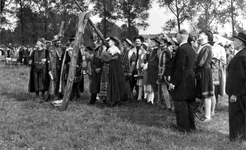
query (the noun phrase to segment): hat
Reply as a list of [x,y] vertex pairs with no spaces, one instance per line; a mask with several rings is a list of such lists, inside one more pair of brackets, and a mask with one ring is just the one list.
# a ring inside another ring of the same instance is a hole
[[154,41],[159,45],[161,44],[161,43],[157,37],[153,38],[150,39]]
[[143,36],[137,36],[139,37],[135,37],[134,40],[135,41],[137,40],[135,39],[140,39],[141,42],[144,42],[144,40]]
[[111,40],[114,41],[116,46],[119,46],[119,42],[120,44],[119,40],[114,37],[109,37],[105,39],[107,43],[110,39]]
[[210,30],[203,30],[198,33],[203,33],[208,37],[208,41],[210,44],[214,44],[214,40],[212,39],[214,39],[213,34]]
[[238,39],[245,43],[246,45],[246,34],[242,32],[240,32],[240,34],[239,32],[237,36],[233,36],[233,37]]
[[132,43],[129,39],[125,38],[124,41],[130,45],[131,47],[132,45]]
[[59,36],[57,35],[54,36],[52,41],[58,41],[59,40]]

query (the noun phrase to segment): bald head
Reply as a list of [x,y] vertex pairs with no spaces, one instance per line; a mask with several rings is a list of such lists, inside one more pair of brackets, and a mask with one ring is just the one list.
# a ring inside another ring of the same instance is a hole
[[180,44],[188,41],[189,33],[187,30],[183,29],[179,31],[177,35],[177,43]]

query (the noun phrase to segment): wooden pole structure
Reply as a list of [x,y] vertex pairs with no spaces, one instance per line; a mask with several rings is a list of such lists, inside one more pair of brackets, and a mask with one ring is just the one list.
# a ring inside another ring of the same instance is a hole
[[63,111],[67,109],[69,101],[70,98],[73,85],[75,73],[76,65],[79,52],[81,43],[82,43],[83,39],[82,37],[84,32],[85,27],[88,21],[89,15],[89,13],[81,12],[79,15],[78,31],[77,31],[75,40],[75,44],[73,48],[72,56],[69,69],[69,72],[65,89],[64,94],[62,105],[59,107],[57,108],[62,111]]

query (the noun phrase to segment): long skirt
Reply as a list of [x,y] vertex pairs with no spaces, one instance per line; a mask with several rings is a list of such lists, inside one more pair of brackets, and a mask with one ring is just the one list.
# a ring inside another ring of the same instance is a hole
[[102,70],[101,80],[100,89],[100,94],[99,92],[98,96],[105,97],[107,96],[107,92],[108,82],[109,78],[108,80],[109,66],[109,64],[105,63],[104,64]]

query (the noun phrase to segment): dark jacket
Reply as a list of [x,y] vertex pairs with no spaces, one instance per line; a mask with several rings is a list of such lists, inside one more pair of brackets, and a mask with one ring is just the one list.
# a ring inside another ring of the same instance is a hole
[[90,93],[95,94],[99,93],[100,92],[100,88],[101,78],[102,71],[98,73],[96,73],[95,69],[100,68],[102,69],[103,64],[100,59],[100,58],[96,56],[97,54],[98,52],[99,54],[99,50],[97,51],[95,51],[93,57],[91,61],[91,73],[90,88]]
[[193,100],[195,97],[195,81],[194,70],[193,70],[195,63],[196,56],[196,52],[194,50],[189,44],[185,43],[178,48],[172,62],[173,68],[171,78],[171,83],[175,85],[175,89],[171,92],[173,100],[175,101],[184,100]]
[[238,52],[231,60],[228,66],[227,71],[228,75],[227,73],[226,87],[226,91],[227,95],[232,96],[230,95],[241,96],[245,96],[246,94],[246,48],[244,48],[244,49]]

